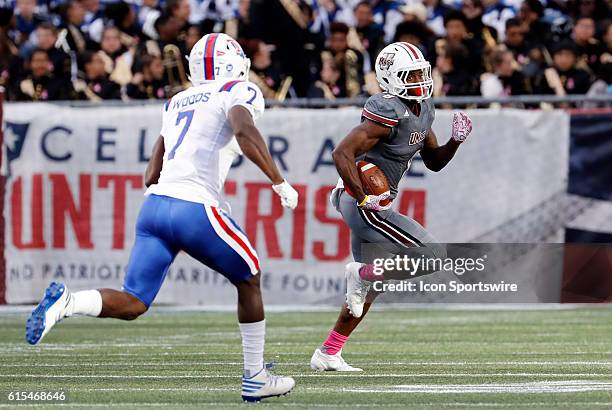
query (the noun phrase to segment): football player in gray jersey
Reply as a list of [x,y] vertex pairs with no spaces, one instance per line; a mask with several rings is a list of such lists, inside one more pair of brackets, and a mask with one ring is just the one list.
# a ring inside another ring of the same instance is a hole
[[[376,281],[408,278],[407,272],[400,270],[385,270],[382,275],[376,274],[368,248],[378,248],[385,256],[402,255],[446,257],[446,250],[417,222],[390,209],[391,203],[385,204],[386,199],[395,197],[400,180],[408,168],[414,155],[419,152],[426,167],[436,172],[444,168],[454,156],[459,146],[472,131],[472,120],[464,113],[456,112],[453,117],[451,137],[446,144],[440,146],[431,128],[435,115],[434,105],[430,98],[433,90],[431,66],[417,47],[409,43],[398,42],[386,46],[377,57],[375,68],[377,79],[383,92],[368,99],[362,112],[362,122],[349,133],[334,150],[333,157],[340,179],[331,196],[331,201],[351,229],[352,252],[355,261],[346,266],[347,295],[338,320],[321,347],[315,350],[310,363],[313,369],[324,371],[362,371],[347,364],[341,356],[341,350],[350,335],[366,314],[377,293],[372,290],[372,283]],[[358,158],[377,165],[388,179],[390,191],[380,195],[369,195],[364,192],[356,165]]]

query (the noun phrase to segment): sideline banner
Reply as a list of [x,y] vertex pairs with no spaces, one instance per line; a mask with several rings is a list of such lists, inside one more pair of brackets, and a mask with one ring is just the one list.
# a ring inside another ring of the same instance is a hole
[[[99,287],[120,287],[134,235],[134,225],[143,196],[143,174],[152,146],[159,134],[162,106],[112,106],[77,108],[47,104],[5,104],[5,159],[7,179],[5,202],[7,279],[7,303],[27,303],[37,301],[48,281],[63,280],[72,290]],[[452,162],[439,173],[428,172],[418,157],[402,182],[394,207],[424,225],[441,242],[563,242],[563,231],[557,199],[567,191],[569,131],[569,116],[561,111],[542,112],[505,109],[471,111],[475,129]],[[262,284],[266,302],[284,304],[336,302],[344,291],[344,264],[350,261],[350,233],[327,199],[338,178],[330,155],[335,145],[360,119],[359,108],[327,109],[269,109],[258,124],[280,169],[301,195],[299,208],[294,212],[282,208],[264,175],[244,157],[235,162],[225,187],[225,197],[234,219],[240,224],[256,248],[262,262]],[[176,260],[157,299],[157,303],[218,305],[235,303],[235,290],[225,279],[182,253]],[[433,126],[441,144],[449,139],[452,113],[439,109]]]

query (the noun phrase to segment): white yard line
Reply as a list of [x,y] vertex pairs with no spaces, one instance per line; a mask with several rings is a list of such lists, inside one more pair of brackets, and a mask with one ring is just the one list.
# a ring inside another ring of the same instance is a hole
[[[602,376],[607,377],[612,377],[609,373],[552,373],[548,372],[534,373],[528,373],[524,372],[518,373],[509,372],[497,373],[474,373],[470,372],[462,373],[457,372],[437,373],[424,373],[420,372],[402,373],[377,373],[373,374],[369,373],[353,372],[317,372],[313,371],[308,373],[295,373],[291,376],[306,378],[370,378],[393,377],[413,378],[416,377],[535,377],[598,377]],[[219,374],[215,375],[207,374],[157,375],[139,375],[129,374],[125,375],[109,374],[76,375],[66,374],[37,374],[28,373],[24,374],[0,374],[0,379],[15,378],[32,378],[43,379],[47,378],[56,379],[66,378],[103,379],[107,378],[114,379],[198,379],[233,378],[239,378],[239,375],[229,374]]]
[[[192,347],[204,348],[208,346],[223,347],[227,347],[229,343],[203,341],[199,343],[173,343],[135,342],[125,343],[106,341],[108,342],[92,343],[48,344],[43,347],[34,348],[29,346],[16,346],[12,343],[0,343],[0,352],[6,351],[25,350],[32,352],[41,352],[55,350],[92,349],[109,348],[163,348],[170,349]],[[497,346],[504,345],[512,346],[516,347],[522,345],[569,346],[573,347],[582,346],[612,346],[612,340],[608,341],[586,341],[581,342],[571,341],[564,342],[544,341],[533,341],[511,342],[493,341],[469,341],[453,340],[434,342],[430,340],[415,341],[411,340],[409,345],[441,345],[484,346],[493,345]],[[389,341],[365,341],[351,340],[351,345],[375,346],[380,345],[390,345]],[[274,346],[295,346],[304,347],[304,342],[279,342],[273,343],[271,342],[267,345]],[[556,354],[563,354],[561,351]]]
[[[37,367],[54,367],[59,368],[68,366],[97,367],[110,367],[133,366],[151,367],[186,366],[231,365],[242,365],[242,362],[217,361],[170,361],[148,362],[120,361],[105,362],[85,361],[80,360],[78,361],[63,361],[60,363],[32,363],[28,364],[20,363],[12,363],[6,364],[0,363],[0,367],[14,367],[18,368]],[[401,362],[365,362],[359,361],[354,364],[373,366],[387,366],[391,365],[400,366],[488,366],[523,366],[527,365],[540,366],[561,366],[582,365],[612,367],[612,361],[514,361],[466,362],[447,362],[443,361],[431,362],[422,361],[418,362],[409,361]],[[276,364],[284,366],[304,366],[306,363],[298,362],[284,362],[280,361]]]
[[571,380],[569,381],[550,381],[498,384],[499,383],[486,384],[432,384],[400,385],[378,388],[370,388],[342,389],[345,391],[356,393],[437,393],[469,394],[476,393],[512,393],[516,394],[537,393],[570,393],[594,391],[612,391],[612,382],[588,381]]
[[[612,402],[599,402],[593,401],[571,402],[552,402],[548,401],[536,402],[514,403],[486,402],[473,403],[469,402],[446,402],[445,401],[430,403],[416,403],[414,407],[431,407],[435,408],[446,407],[464,407],[473,408],[477,407],[481,408],[512,407],[522,408],[529,407],[543,407],[548,408],[555,407],[582,408],[601,407],[608,408],[612,406]],[[63,407],[104,408],[120,408],[133,407],[137,408],[148,407],[192,407],[199,408],[206,407],[221,408],[234,407],[245,408],[245,404],[241,402],[212,402],[190,403],[169,403],[171,402],[157,403],[121,402],[119,403],[65,403],[43,404],[30,404],[24,405],[30,407],[46,407],[53,406]],[[406,402],[391,403],[339,404],[289,403],[280,401],[281,399],[274,399],[264,402],[270,406],[292,408],[296,407],[315,408],[387,408],[393,407],[406,408],[411,408]],[[15,404],[0,404],[0,408],[15,408]]]
[[[25,350],[35,354],[37,358],[44,356],[59,357],[78,357],[87,358],[93,355],[102,355],[106,357],[142,357],[144,353],[122,352],[102,352],[104,353],[88,352],[59,353],[52,351],[46,351],[40,348],[36,348],[25,346],[22,348],[18,348],[19,351]],[[604,355],[612,355],[612,351],[603,351],[599,352],[566,352],[562,353],[554,352],[510,352],[502,354],[498,353],[484,353],[480,355],[505,356],[582,356],[587,355],[591,356]],[[203,357],[216,356],[238,356],[242,357],[242,352],[238,351],[234,352],[177,352],[160,351],[156,352],[145,352],[149,356],[163,357],[174,356],[199,356]],[[459,353],[435,352],[428,352],[426,356],[464,356]],[[293,352],[284,352],[276,356],[305,356],[305,353]],[[366,356],[371,357],[373,353],[365,352],[351,352],[347,356]],[[423,352],[402,352],[401,356],[414,356],[423,357]],[[387,355],[400,355],[400,353],[387,353]],[[1,354],[5,349],[0,348]],[[8,351],[8,353],[15,352],[12,350]]]
[[[609,304],[569,304],[547,303],[442,303],[433,304],[423,303],[381,303],[374,305],[373,310],[384,311],[403,310],[408,309],[412,310],[473,311],[547,311],[591,309],[608,309],[612,308]],[[236,308],[233,304],[231,305],[189,306],[153,306],[149,314],[161,313],[196,312],[212,313],[235,312]],[[340,305],[282,305],[268,304],[265,311],[282,313],[289,312],[337,312]],[[1,305],[0,314],[19,313],[30,313],[35,305]]]

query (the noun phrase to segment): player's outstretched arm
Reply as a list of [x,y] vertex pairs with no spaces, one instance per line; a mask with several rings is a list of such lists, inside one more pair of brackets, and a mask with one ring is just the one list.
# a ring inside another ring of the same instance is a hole
[[446,144],[441,146],[438,144],[436,136],[432,129],[430,129],[426,138],[424,147],[421,151],[421,156],[426,167],[432,171],[437,172],[444,168],[451,160],[454,156],[460,144],[464,142],[472,131],[472,123],[470,118],[464,113],[460,112],[456,112],[453,117],[452,136]]
[[152,185],[157,183],[160,175],[163,163],[163,158],[165,150],[163,139],[164,138],[160,135],[154,145],[152,154],[148,163],[145,173],[145,186],[148,187]]
[[284,180],[270,154],[263,138],[259,131],[256,127],[250,112],[243,106],[238,105],[231,108],[228,118],[237,141],[244,155],[257,165],[272,182],[274,191],[280,196],[282,205],[293,209],[297,206],[298,198],[297,192]]
[[383,126],[366,119],[358,126],[352,129],[349,133],[338,145],[331,154],[338,172],[344,183],[354,195],[359,203],[363,203],[366,198],[358,173],[356,165],[356,158],[360,155],[368,151],[378,143],[381,138],[387,138],[390,134],[391,128]]

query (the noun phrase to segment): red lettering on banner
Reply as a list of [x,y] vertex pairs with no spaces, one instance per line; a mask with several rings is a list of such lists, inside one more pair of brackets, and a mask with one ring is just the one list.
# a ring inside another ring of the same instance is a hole
[[[257,249],[257,239],[258,227],[261,223],[263,229],[267,254],[269,258],[283,258],[283,253],[279,246],[278,236],[276,230],[276,223],[283,215],[283,209],[278,198],[272,190],[270,183],[245,183],[245,187],[247,191],[246,213],[245,220],[245,228],[247,236],[250,240],[254,248]],[[266,191],[270,193],[271,201],[271,209],[270,214],[260,214],[259,203],[260,205],[260,195],[261,191]]]
[[53,225],[53,248],[65,248],[65,237],[66,213],[70,216],[78,245],[82,249],[92,249],[94,246],[91,239],[91,175],[83,174],[79,174],[79,204],[78,209],[73,198],[69,184],[65,175],[61,174],[48,174],[52,183]]
[[224,192],[225,194],[233,196],[236,195],[237,189],[237,185],[236,181],[232,181],[226,180],[224,186]]
[[335,253],[329,255],[325,251],[325,245],[326,241],[313,241],[313,254],[318,260],[327,261],[341,261],[348,257],[350,252],[350,230],[341,217],[333,218],[327,216],[327,209],[329,202],[329,195],[334,186],[323,186],[316,191],[315,198],[315,219],[325,225],[335,225],[337,228],[337,249]]
[[423,226],[425,226],[425,213],[426,195],[426,191],[422,190],[402,190],[400,195],[399,212],[412,218]]
[[44,249],[45,245],[43,233],[43,211],[43,178],[41,174],[35,174],[32,176],[31,203],[31,224],[32,240],[28,243],[24,242],[22,237],[23,225],[23,181],[22,177],[18,177],[13,184],[11,195],[11,207],[12,239],[14,246],[18,249]]
[[113,234],[112,249],[124,249],[125,229],[126,199],[126,190],[128,182],[135,189],[142,189],[143,185],[143,177],[140,175],[117,175],[104,174],[99,175],[98,182],[100,188],[108,188],[111,183],[114,185],[113,208]]
[[291,258],[295,260],[304,260],[306,227],[306,213],[307,185],[292,185],[299,195],[298,205],[293,212],[293,226],[292,241]]

